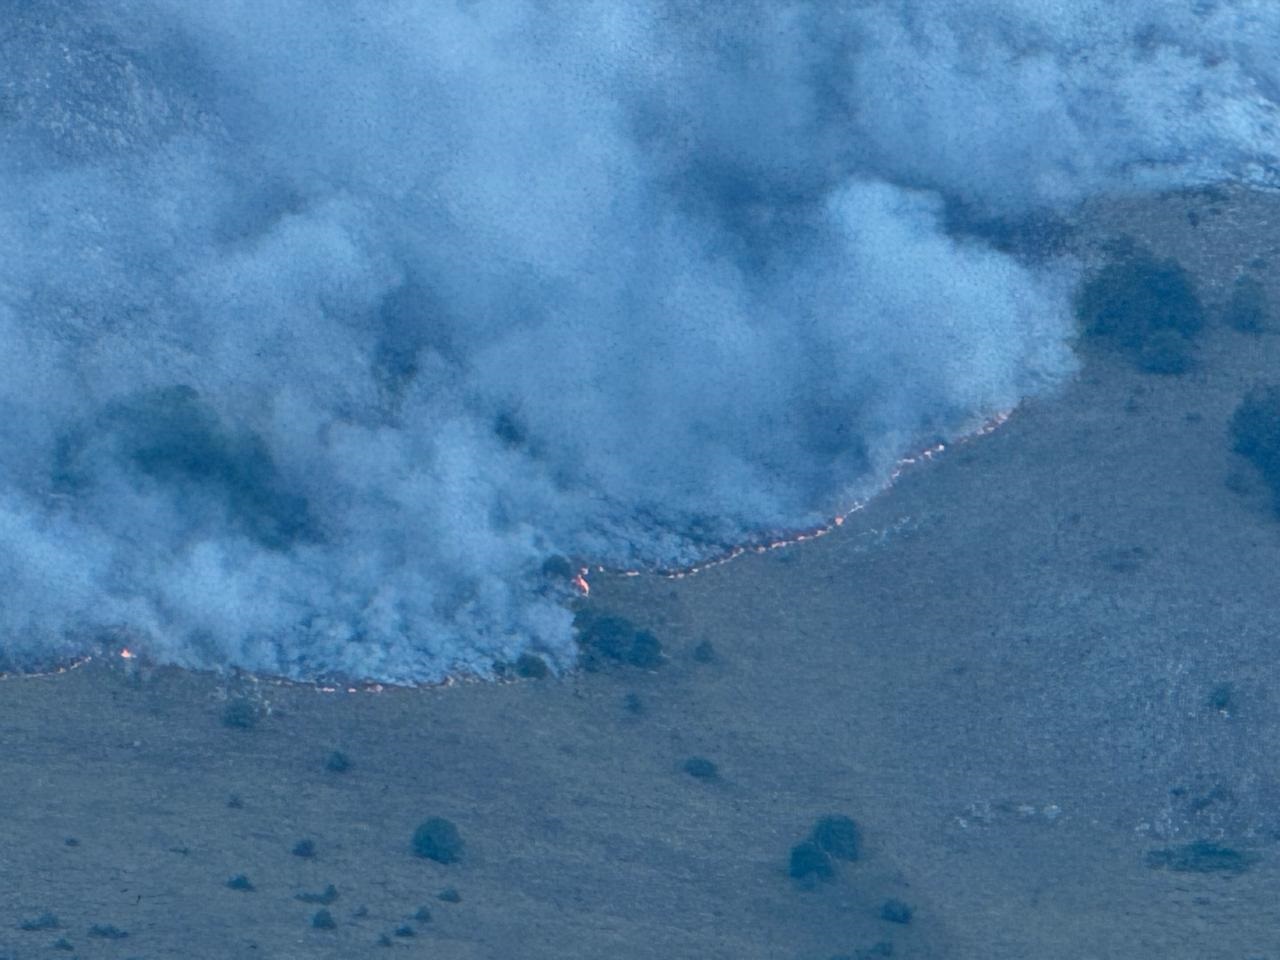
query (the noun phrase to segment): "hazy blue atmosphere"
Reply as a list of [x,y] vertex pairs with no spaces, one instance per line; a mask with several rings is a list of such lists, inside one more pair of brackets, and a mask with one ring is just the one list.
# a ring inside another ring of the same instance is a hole
[[0,631],[3,666],[34,666],[111,641],[193,668],[235,666],[305,679],[337,674],[393,681],[432,681],[453,670],[481,673],[531,647],[565,667],[574,659],[567,581],[543,571],[549,558],[647,568],[685,564],[757,535],[817,524],[879,486],[900,455],[968,430],[1073,373],[1071,293],[1081,268],[1047,247],[1017,248],[1021,222],[1047,223],[1089,197],[1232,181],[1271,186],[1280,149],[1280,7],[1270,2],[1033,3],[1028,0],[830,4],[498,3],[42,0],[8,6],[0,26]]

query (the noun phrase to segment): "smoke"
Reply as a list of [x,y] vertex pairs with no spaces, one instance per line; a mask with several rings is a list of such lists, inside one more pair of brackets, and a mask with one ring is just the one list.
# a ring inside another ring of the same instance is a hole
[[1278,12],[1261,3],[1039,5],[1015,0],[830,4],[299,2],[41,2],[7,14],[0,52],[0,554],[0,654],[8,666],[29,667],[121,637],[156,659],[196,667],[238,666],[302,679],[336,675],[408,682],[478,672],[534,648],[562,667],[574,659],[565,584],[542,570],[549,557],[643,567],[687,563],[770,530],[807,527],[880,486],[896,458],[922,443],[963,431],[1070,373],[1069,265],[958,231],[954,211],[1008,226],[1063,212],[1086,197],[1232,179],[1269,184],[1275,174]]

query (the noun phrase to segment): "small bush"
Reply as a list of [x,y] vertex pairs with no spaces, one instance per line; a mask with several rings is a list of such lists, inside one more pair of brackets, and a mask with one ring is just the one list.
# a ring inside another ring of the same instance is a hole
[[653,669],[661,665],[663,661],[663,655],[661,643],[653,634],[647,631],[638,631],[634,636],[631,647],[624,658],[625,662],[632,666],[645,669]]
[[254,704],[245,698],[235,698],[227,702],[222,713],[222,724],[228,728],[251,729],[256,726],[258,718],[258,712]]
[[884,902],[880,909],[879,916],[886,921],[899,924],[909,924],[913,916],[913,908],[901,900],[891,899]]
[[338,899],[339,893],[336,887],[332,884],[328,884],[322,893],[314,893],[304,892],[295,895],[295,899],[304,903],[328,906]]
[[34,918],[23,920],[19,923],[19,929],[26,931],[39,931],[57,929],[60,927],[60,923],[56,915],[46,912]]
[[567,581],[574,577],[577,571],[568,558],[561,555],[552,555],[545,560],[541,568],[543,575],[549,578]]
[[692,656],[695,661],[702,664],[709,664],[714,663],[717,659],[717,654],[713,644],[708,640],[704,640],[697,644],[693,650]]
[[1229,429],[1234,451],[1242,455],[1257,469],[1272,492],[1275,511],[1280,515],[1280,387],[1269,386],[1249,391],[1237,407],[1230,422]]
[[1165,374],[1181,374],[1191,366],[1193,340],[1204,326],[1204,310],[1190,274],[1174,260],[1160,260],[1135,247],[1129,247],[1082,285],[1076,299],[1076,311],[1083,335],[1112,344],[1144,371]]
[[416,830],[412,839],[413,852],[418,856],[444,864],[453,863],[460,859],[463,849],[463,842],[454,823],[446,818],[434,817],[423,822]]
[[406,924],[396,928],[394,932],[395,936],[403,938],[410,938],[415,936],[416,932],[412,926]]
[[542,679],[547,677],[550,671],[544,659],[538,655],[526,652],[521,654],[516,663],[515,667],[517,675],[526,679]]
[[831,879],[834,875],[834,869],[829,855],[811,841],[805,841],[792,847],[790,853],[788,874],[794,879],[807,881]]
[[426,905],[422,905],[417,909],[413,915],[413,919],[420,923],[430,922],[432,918],[430,910]]
[[438,893],[437,898],[442,901],[455,904],[461,902],[462,898],[459,892],[454,887],[448,887]]
[[343,773],[349,770],[352,765],[348,756],[344,753],[335,749],[328,756],[326,760],[325,766],[328,771],[339,773]]
[[1269,304],[1265,288],[1257,279],[1247,276],[1241,276],[1235,281],[1230,298],[1226,306],[1224,319],[1227,324],[1238,331],[1249,333],[1260,333],[1266,326]]
[[311,921],[311,926],[316,929],[331,930],[337,927],[331,912],[326,909],[320,909],[313,914]]
[[251,892],[256,889],[246,876],[242,874],[236,874],[229,878],[225,884],[228,888],[240,891]]
[[1222,683],[1217,685],[1211,690],[1207,699],[1207,703],[1210,709],[1222,713],[1229,713],[1235,710],[1236,698],[1234,686],[1230,683]]
[[815,823],[810,836],[811,841],[818,847],[833,857],[849,861],[856,861],[860,856],[861,838],[856,823],[849,817],[842,815],[829,815],[821,818]]
[[1135,362],[1139,369],[1145,372],[1166,375],[1177,375],[1187,372],[1193,365],[1193,359],[1190,348],[1190,341],[1179,333],[1169,330],[1156,330],[1148,337],[1137,351]]
[[706,780],[715,779],[719,773],[715,763],[704,757],[695,756],[687,759],[683,765],[684,772],[697,779]]
[[94,924],[89,929],[88,936],[92,938],[109,939],[123,939],[129,936],[128,932],[119,928],[111,924]]
[[1256,861],[1257,856],[1207,841],[1201,840],[1190,843],[1149,851],[1146,860],[1148,867],[1168,869],[1176,872],[1238,874],[1242,873]]
[[291,851],[293,855],[303,858],[312,858],[315,854],[315,844],[309,839],[301,839],[293,847]]
[[607,615],[599,616],[581,610],[575,618],[582,665],[586,670],[598,670],[609,662],[649,669],[655,668],[663,662],[662,646],[656,637],[648,631],[638,630],[632,622],[622,617]]

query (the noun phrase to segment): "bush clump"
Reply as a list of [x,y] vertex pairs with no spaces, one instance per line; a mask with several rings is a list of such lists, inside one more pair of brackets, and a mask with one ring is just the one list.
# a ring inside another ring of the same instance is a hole
[[46,912],[37,917],[23,920],[19,924],[19,929],[25,931],[38,931],[58,929],[61,925],[56,915]]
[[855,861],[859,858],[861,845],[860,833],[856,824],[850,817],[842,815],[828,815],[817,820],[809,837],[813,843],[832,857],[849,861]]
[[313,914],[311,921],[312,928],[316,929],[331,930],[336,927],[336,923],[330,911],[326,909],[320,909]]
[[886,921],[899,924],[910,924],[914,911],[910,905],[898,899],[890,899],[883,903],[880,910],[880,918]]
[[464,845],[456,826],[452,821],[441,817],[433,817],[425,821],[416,829],[412,839],[413,852],[418,856],[444,864],[453,863],[460,859]]
[[1266,290],[1262,283],[1250,276],[1240,276],[1233,285],[1232,292],[1225,309],[1224,319],[1227,325],[1240,332],[1253,333],[1261,332],[1265,328],[1269,306]]
[[94,938],[116,940],[127,938],[129,936],[128,932],[111,924],[93,924],[88,931],[88,936]]
[[1193,340],[1204,325],[1205,312],[1190,274],[1176,260],[1156,258],[1146,251],[1133,247],[1120,251],[1119,256],[1082,285],[1076,299],[1076,313],[1084,336],[1110,344],[1123,353],[1140,369],[1151,373],[1174,374],[1185,372],[1192,364]]
[[661,642],[650,632],[638,629],[626,618],[609,615],[595,615],[580,610],[575,619],[582,666],[588,670],[598,670],[610,662],[648,669],[656,668],[664,661]]
[[328,884],[323,892],[317,893],[303,892],[295,895],[295,899],[301,902],[311,904],[315,904],[327,906],[333,903],[338,898],[339,893],[336,887],[332,884]]
[[251,729],[256,726],[258,718],[258,709],[248,698],[238,697],[227,701],[222,713],[222,722],[224,726],[237,729]]
[[549,675],[550,670],[545,660],[536,654],[525,652],[520,655],[515,664],[515,669],[518,676],[527,679],[543,679]]
[[1234,451],[1243,456],[1256,467],[1272,492],[1274,509],[1280,516],[1280,386],[1269,386],[1250,391],[1238,406],[1231,419],[1229,429]]
[[1146,860],[1148,866],[1157,869],[1168,869],[1175,872],[1241,874],[1258,859],[1255,855],[1203,840],[1185,844],[1153,850],[1148,853]]
[[346,772],[351,768],[352,764],[348,756],[340,750],[334,750],[328,755],[325,765],[327,771],[338,773],[342,773]]
[[834,869],[830,856],[812,841],[804,841],[792,847],[790,852],[788,873],[793,879],[805,881],[828,880],[834,876]]
[[687,759],[683,765],[684,772],[697,779],[706,780],[716,779],[718,775],[717,765],[712,761],[704,757],[696,756]]
[[315,853],[315,846],[313,841],[309,839],[301,839],[293,847],[291,851],[293,855],[306,859],[314,857]]

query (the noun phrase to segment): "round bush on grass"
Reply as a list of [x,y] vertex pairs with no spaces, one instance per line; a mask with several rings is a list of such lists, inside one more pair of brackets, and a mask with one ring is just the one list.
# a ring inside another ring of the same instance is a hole
[[434,817],[423,822],[416,830],[411,841],[415,855],[444,864],[454,863],[461,858],[463,847],[463,842],[454,823],[446,818]]

